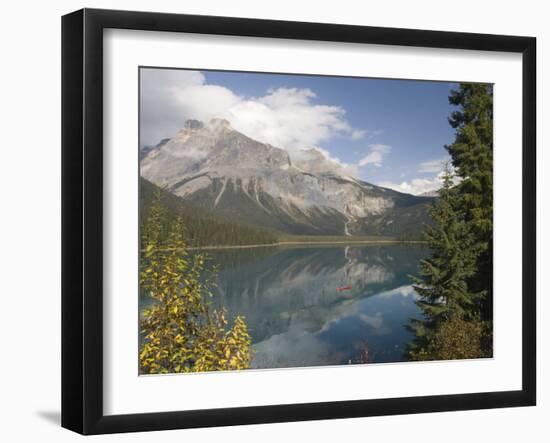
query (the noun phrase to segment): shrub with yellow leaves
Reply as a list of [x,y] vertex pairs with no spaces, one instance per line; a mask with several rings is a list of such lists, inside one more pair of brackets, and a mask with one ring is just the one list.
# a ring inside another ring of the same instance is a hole
[[153,374],[247,369],[250,365],[251,355],[251,340],[244,317],[236,316],[230,329],[224,310],[213,310],[208,300],[212,295],[216,269],[206,269],[206,255],[199,253],[191,255],[186,244],[183,223],[178,219],[166,226],[159,194],[143,229],[143,238],[140,268],[140,286],[154,301],[153,305],[143,311],[140,321],[140,331],[142,335],[139,358],[141,374]]

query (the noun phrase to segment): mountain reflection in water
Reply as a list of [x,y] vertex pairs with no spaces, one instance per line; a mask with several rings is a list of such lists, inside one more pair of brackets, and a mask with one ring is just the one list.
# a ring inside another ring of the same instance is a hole
[[[273,247],[208,251],[210,263],[219,266],[217,286],[213,300],[214,305],[226,307],[230,318],[239,314],[245,316],[253,341],[254,356],[252,368],[274,368],[344,364],[360,362],[364,349],[368,349],[368,362],[404,362],[404,349],[413,336],[406,328],[410,318],[421,318],[421,313],[415,303],[417,296],[411,285],[410,275],[418,273],[418,262],[430,252],[424,247],[405,245],[391,245],[345,246]],[[337,287],[352,286],[349,290],[337,291]]]

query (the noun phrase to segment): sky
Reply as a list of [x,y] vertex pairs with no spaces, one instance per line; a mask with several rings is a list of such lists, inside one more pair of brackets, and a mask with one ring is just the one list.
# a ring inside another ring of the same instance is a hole
[[299,75],[147,68],[141,68],[140,73],[140,145],[156,145],[161,139],[173,137],[188,119],[208,121],[212,118],[225,118],[239,131],[255,139],[287,150],[291,158],[298,161],[305,150],[315,148],[321,152],[334,172],[355,177],[371,183],[414,194],[419,194],[439,188],[442,167],[449,158],[444,146],[454,140],[454,132],[447,120],[454,107],[447,102],[450,89],[457,88],[455,83],[441,82]]

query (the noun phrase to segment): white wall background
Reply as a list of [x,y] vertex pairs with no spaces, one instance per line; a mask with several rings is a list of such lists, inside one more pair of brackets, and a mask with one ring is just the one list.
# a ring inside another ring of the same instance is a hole
[[[549,156],[543,154],[543,138],[548,132],[550,93],[543,85],[543,77],[550,77],[550,30],[545,2],[535,0],[487,2],[464,0],[460,2],[419,0],[415,1],[360,2],[351,0],[332,2],[284,0],[271,1],[207,0],[188,2],[130,0],[86,1],[53,0],[49,2],[29,1],[3,2],[0,32],[0,142],[2,146],[0,157],[0,295],[0,439],[7,442],[30,441],[76,441],[84,438],[59,427],[60,401],[60,16],[82,7],[127,9],[309,21],[537,36],[538,40],[539,227],[550,222],[549,179],[543,177],[543,169],[550,173]],[[363,440],[370,441],[444,442],[485,441],[511,442],[526,441],[542,442],[550,439],[550,384],[546,376],[550,368],[550,325],[543,321],[550,304],[543,296],[550,288],[547,268],[550,263],[549,235],[541,232],[539,238],[539,407],[357,419],[120,435],[96,437],[93,441],[228,441],[251,442]]]

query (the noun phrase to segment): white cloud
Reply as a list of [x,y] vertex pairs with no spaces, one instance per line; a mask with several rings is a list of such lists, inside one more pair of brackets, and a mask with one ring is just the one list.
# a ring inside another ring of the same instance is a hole
[[352,131],[351,136],[352,140],[359,140],[363,138],[364,138],[368,131],[363,129],[357,129]]
[[450,160],[447,158],[440,158],[442,159],[437,159],[423,162],[418,165],[417,171],[423,173],[439,173],[444,169],[445,163]]
[[142,145],[149,145],[158,143],[161,139],[173,136],[181,127],[186,118],[184,114],[186,110],[181,110],[175,98],[176,92],[195,86],[203,85],[205,77],[198,71],[149,69],[141,69],[140,74],[140,135]]
[[[415,170],[421,174],[432,173],[431,177],[418,177],[396,183],[389,181],[384,181],[377,183],[381,186],[385,187],[409,194],[417,195],[434,192],[442,187],[445,166],[448,161],[450,165],[450,158],[441,158],[420,163]],[[454,181],[455,184],[459,183],[460,179],[455,176]],[[452,165],[450,170],[453,170]]]
[[311,173],[336,173],[342,175],[357,177],[359,172],[357,165],[345,163],[338,158],[330,154],[330,152],[319,147],[314,147],[310,149],[296,150],[291,153],[292,159],[295,165]]
[[188,87],[182,89],[178,88],[173,88],[173,100],[175,101],[180,113],[184,116],[192,116],[193,119],[208,121],[213,118],[227,116],[227,110],[238,105],[241,99],[230,90],[224,87],[215,85],[202,84]]
[[440,188],[442,183],[438,175],[432,179],[416,178],[409,181],[403,181],[400,183],[386,182],[388,181],[379,182],[378,185],[395,190],[401,192],[415,195],[419,195],[428,192],[434,191]]
[[391,151],[391,146],[382,144],[370,144],[369,147],[369,151],[366,156],[363,157],[358,163],[359,166],[364,166],[372,164],[378,167],[382,165],[384,157],[387,154]]
[[356,131],[359,133],[355,134],[355,139],[352,132],[352,139],[356,140],[364,138],[366,136],[370,139],[372,139],[377,136],[382,135],[384,131],[380,129],[365,129],[364,130],[360,130]]
[[[427,194],[427,193],[431,194],[441,188],[443,184],[443,177],[444,173],[442,172],[431,178],[414,178],[408,181],[403,181],[400,183],[396,183],[385,181],[379,182],[378,185],[406,193],[416,195]],[[457,185],[461,180],[460,178],[455,176],[453,181]]]
[[337,135],[345,135],[350,136],[353,130],[344,117],[346,111],[338,106],[317,105],[311,102],[316,96],[310,89],[280,88],[270,91],[263,97],[243,99],[228,109],[225,116],[232,124],[234,128],[248,135],[253,138],[291,151],[318,145]]
[[338,135],[348,137],[353,140],[358,140],[365,136],[366,130],[353,128],[345,118],[345,111],[342,107],[323,105],[315,103],[316,95],[312,90],[305,88],[280,88],[268,91],[263,97],[246,97],[237,95],[229,89],[222,86],[207,84],[204,76],[199,71],[143,69],[141,73],[141,145],[150,145],[158,143],[161,139],[171,137],[179,131],[187,119],[207,121],[213,118],[223,118],[229,120],[235,129],[257,140],[288,150],[292,158],[303,156],[301,151],[315,148],[324,155],[323,168],[349,175],[357,175],[357,166],[344,163],[318,146]]

